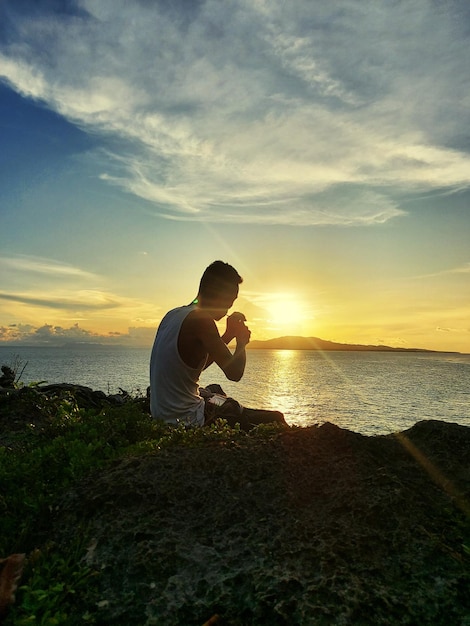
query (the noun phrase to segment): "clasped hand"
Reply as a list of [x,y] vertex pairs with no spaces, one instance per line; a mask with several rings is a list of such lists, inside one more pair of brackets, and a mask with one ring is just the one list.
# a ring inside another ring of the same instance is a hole
[[238,312],[234,312],[229,316],[227,318],[227,328],[226,332],[229,337],[237,339],[237,344],[242,344],[246,345],[250,340],[251,332],[245,324],[246,319],[244,315]]

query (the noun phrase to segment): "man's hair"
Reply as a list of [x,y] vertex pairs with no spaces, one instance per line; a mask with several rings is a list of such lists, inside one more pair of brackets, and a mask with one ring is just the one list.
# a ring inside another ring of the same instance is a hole
[[243,280],[236,270],[230,264],[217,260],[208,266],[202,275],[199,287],[199,294],[207,298],[213,298],[226,291],[239,285]]

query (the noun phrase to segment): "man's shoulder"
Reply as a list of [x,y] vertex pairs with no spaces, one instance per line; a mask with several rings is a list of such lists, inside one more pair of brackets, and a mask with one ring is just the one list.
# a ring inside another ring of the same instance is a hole
[[190,311],[183,321],[183,325],[188,328],[200,330],[198,331],[202,332],[209,332],[217,327],[214,320],[208,313],[201,309],[196,308]]
[[162,319],[162,323],[168,321],[170,321],[178,317],[183,318],[191,312],[191,307],[187,305],[176,307],[170,310],[164,315]]

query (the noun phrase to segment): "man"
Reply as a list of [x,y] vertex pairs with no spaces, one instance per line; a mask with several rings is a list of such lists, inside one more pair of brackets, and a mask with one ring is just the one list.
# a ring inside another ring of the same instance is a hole
[[[257,424],[275,421],[286,423],[280,412],[244,409],[235,401],[199,388],[199,378],[203,370],[214,362],[221,368],[229,380],[239,381],[244,373],[246,361],[245,349],[250,339],[250,331],[246,325],[244,314],[234,313],[228,317],[225,333],[220,337],[215,321],[221,320],[232,306],[237,297],[242,279],[232,266],[221,261],[215,261],[204,272],[200,282],[197,298],[189,305],[173,309],[163,318],[156,334],[150,361],[150,404],[152,416],[172,424],[183,423],[192,426],[204,426],[218,417],[224,417],[232,425],[238,422],[245,430]],[[236,346],[233,354],[226,345],[236,339]]]

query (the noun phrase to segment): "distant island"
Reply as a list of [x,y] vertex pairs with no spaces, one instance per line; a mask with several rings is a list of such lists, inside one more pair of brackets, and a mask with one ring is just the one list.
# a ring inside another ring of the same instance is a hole
[[325,340],[315,337],[286,336],[267,340],[253,340],[246,347],[250,349],[298,350],[344,351],[369,351],[392,352],[415,352],[434,353],[439,351],[417,348],[412,348],[392,347],[384,345],[367,345],[339,343]]

